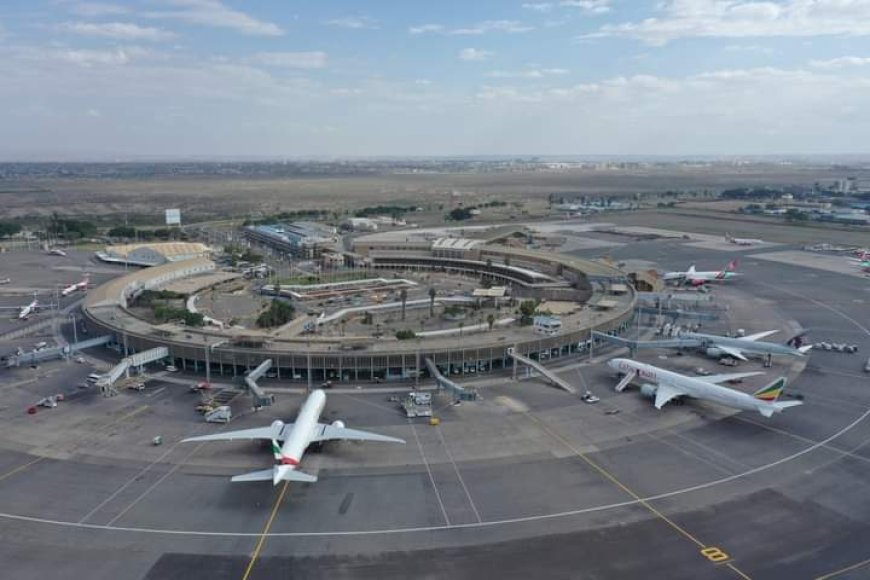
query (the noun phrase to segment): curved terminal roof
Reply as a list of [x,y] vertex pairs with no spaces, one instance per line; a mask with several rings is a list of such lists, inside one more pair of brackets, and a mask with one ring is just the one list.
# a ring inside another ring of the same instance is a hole
[[169,259],[179,256],[200,255],[204,255],[210,251],[209,247],[201,243],[189,242],[163,242],[159,243],[150,243],[124,244],[108,246],[104,249],[106,253],[120,258],[127,258],[131,253],[141,249],[147,249],[157,253]]

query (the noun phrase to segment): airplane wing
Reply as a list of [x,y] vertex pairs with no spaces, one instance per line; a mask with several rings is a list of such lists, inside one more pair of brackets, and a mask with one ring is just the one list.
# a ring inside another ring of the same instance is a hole
[[312,442],[336,440],[378,441],[384,442],[405,443],[403,439],[396,438],[369,432],[341,427],[320,423],[318,429]]
[[188,438],[181,441],[184,442],[247,440],[261,439],[282,441],[284,438],[284,433],[292,429],[293,424],[284,424],[283,428],[270,426],[266,427],[240,430]]
[[762,372],[745,372],[743,373],[729,373],[704,376],[692,377],[710,383],[717,384],[732,380],[736,380],[765,374]]
[[722,345],[714,343],[716,349],[732,357],[740,360],[747,361],[748,359],[743,355],[741,350],[737,348]]
[[743,340],[756,341],[776,333],[779,331],[777,330],[772,330],[770,331],[766,331],[746,336],[742,338]]
[[655,405],[656,409],[660,409],[671,400],[677,397],[686,395],[687,394],[671,384],[660,384],[656,390]]

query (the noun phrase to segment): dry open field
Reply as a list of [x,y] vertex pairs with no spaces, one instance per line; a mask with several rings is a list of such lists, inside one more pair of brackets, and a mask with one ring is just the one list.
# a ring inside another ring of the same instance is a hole
[[115,215],[159,215],[167,207],[181,207],[187,220],[247,215],[305,208],[331,209],[360,207],[382,203],[419,204],[433,209],[448,203],[451,192],[460,191],[469,204],[490,199],[513,201],[546,198],[548,194],[629,195],[638,192],[655,192],[671,190],[721,190],[731,187],[773,185],[809,185],[816,181],[830,182],[843,176],[841,171],[824,167],[782,166],[770,164],[727,167],[689,167],[676,165],[641,169],[573,169],[569,170],[385,175],[381,176],[302,178],[239,178],[203,177],[103,179],[22,178],[0,182],[0,217],[41,216],[54,212],[84,216]]

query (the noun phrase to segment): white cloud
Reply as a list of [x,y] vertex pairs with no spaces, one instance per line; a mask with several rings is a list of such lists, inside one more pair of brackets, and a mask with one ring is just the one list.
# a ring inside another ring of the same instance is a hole
[[771,37],[782,36],[801,37],[835,35],[870,36],[870,0],[786,0],[781,2],[746,0],[668,0],[659,5],[662,15],[637,22],[604,25],[596,32],[585,37],[621,36],[637,38],[652,45],[662,45],[677,38],[698,37]]
[[514,71],[490,71],[484,75],[490,78],[510,78],[533,79],[538,79],[550,76],[559,76],[567,74],[569,70],[560,68],[531,68],[529,69]]
[[255,36],[280,36],[285,32],[276,24],[259,20],[242,12],[231,8],[225,5],[219,0],[161,0],[172,9],[167,10],[147,12],[146,16],[159,19],[170,19],[203,26],[232,29],[243,34]]
[[489,20],[467,27],[448,28],[440,24],[426,24],[410,27],[409,34],[424,34],[429,33],[447,35],[480,35],[492,32],[521,33],[534,30],[534,27],[526,25],[518,21],[508,20]]
[[725,52],[738,52],[755,53],[769,55],[774,53],[775,51],[771,48],[759,45],[752,45],[732,44],[724,47]]
[[465,48],[460,51],[458,57],[460,60],[467,61],[483,61],[487,60],[493,56],[493,52],[475,48]]
[[175,38],[175,34],[162,29],[151,27],[145,27],[130,23],[115,22],[99,23],[73,22],[62,25],[65,30],[81,35],[108,38],[129,41],[165,41]]
[[53,52],[53,58],[83,67],[90,67],[100,65],[125,65],[131,61],[131,54],[123,49],[107,50],[71,49],[61,49]]
[[603,14],[610,11],[610,0],[562,0],[559,4],[561,7],[576,8],[590,14]]
[[417,85],[422,86],[429,86],[433,84],[434,83],[430,80],[426,79],[417,79],[413,82]]
[[83,2],[70,5],[70,12],[81,16],[90,17],[117,16],[129,13],[129,9],[121,5],[99,2]]
[[870,57],[845,56],[827,60],[814,60],[810,61],[809,65],[816,68],[835,69],[856,66],[866,66],[870,65]]
[[326,24],[340,28],[351,29],[375,29],[379,28],[378,23],[375,19],[368,17],[351,17],[338,18],[326,21]]
[[100,110],[92,108],[91,108],[86,111],[86,116],[94,118],[98,118],[102,117],[102,114]]
[[536,3],[525,3],[521,6],[526,9],[538,12],[548,12],[552,10],[554,6],[552,3],[546,2],[540,2]]
[[422,24],[424,25],[413,26],[409,28],[409,33],[412,34],[439,33],[444,31],[444,27],[439,24]]
[[315,51],[308,52],[265,52],[256,54],[250,60],[255,63],[265,66],[283,68],[310,69],[319,69],[323,68],[327,65],[328,57],[325,52]]

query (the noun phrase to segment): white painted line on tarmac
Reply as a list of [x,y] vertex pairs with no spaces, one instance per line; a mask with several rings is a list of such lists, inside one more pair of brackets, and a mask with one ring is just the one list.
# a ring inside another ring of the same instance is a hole
[[436,426],[435,428],[441,441],[443,447],[453,467],[459,481],[467,497],[471,508],[474,513],[478,523],[482,522],[482,519],[460,472],[451,452],[450,451],[443,434],[440,426]]
[[410,425],[420,453],[428,474],[431,483],[440,507],[444,519],[446,523],[446,528],[452,527],[438,488],[436,484],[429,464],[427,460],[414,424],[409,420]]

